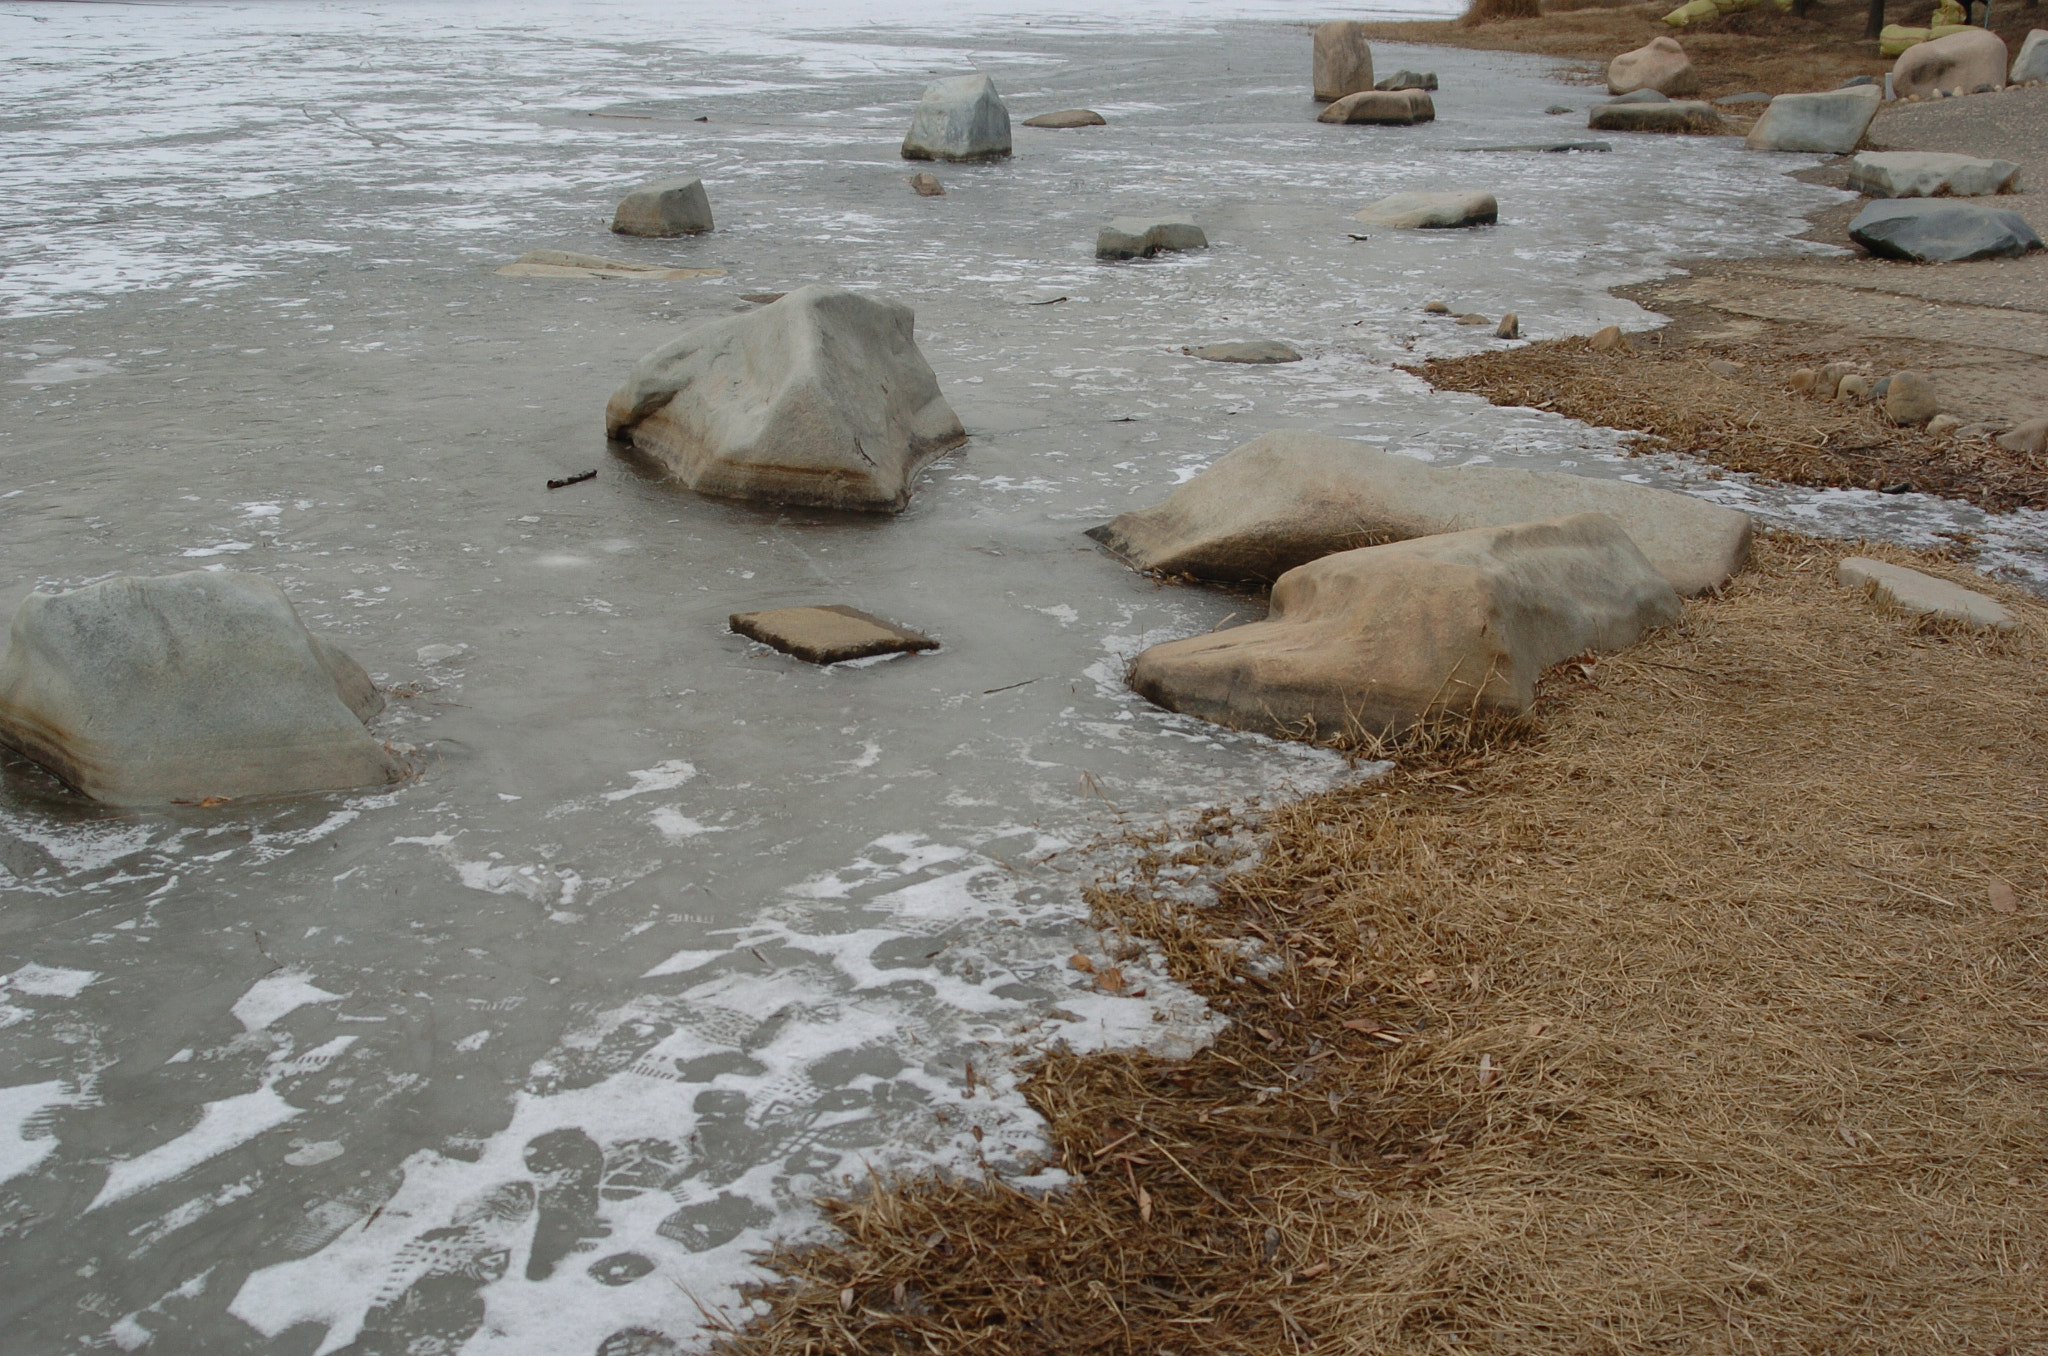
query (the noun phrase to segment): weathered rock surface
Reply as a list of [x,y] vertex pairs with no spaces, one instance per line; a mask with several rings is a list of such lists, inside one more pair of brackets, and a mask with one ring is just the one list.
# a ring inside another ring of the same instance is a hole
[[1919,152],[1865,152],[1856,155],[1850,166],[1847,185],[1849,190],[1880,198],[1984,196],[2016,192],[2019,166],[2012,162],[1941,153]]
[[522,255],[519,259],[494,271],[503,276],[575,279],[687,280],[724,276],[724,269],[676,268],[641,264],[558,250],[534,250]]
[[1647,88],[1675,97],[1695,94],[1700,86],[1698,76],[1681,45],[1669,36],[1658,36],[1644,46],[1613,58],[1607,69],[1607,86],[1611,94],[1620,95]]
[[809,663],[828,664],[892,653],[912,652],[937,648],[938,641],[843,604],[783,608],[729,616],[729,629]]
[[1518,313],[1508,312],[1502,317],[1496,329],[1495,337],[1502,339],[1516,339],[1520,337]]
[[1226,725],[1282,737],[1341,739],[1410,728],[1433,714],[1521,715],[1530,710],[1536,678],[1544,668],[1585,651],[1622,649],[1653,628],[1677,622],[1680,599],[1612,518],[1592,514],[1482,528],[1329,555],[1285,574],[1274,587],[1267,621],[1151,647],[1138,656],[1130,676],[1133,690],[1159,705]]
[[1837,582],[1845,587],[1858,589],[1881,602],[1911,616],[1933,620],[1959,622],[1975,629],[2008,630],[2015,624],[2010,612],[1990,597],[1915,570],[1864,557],[1846,557],[1836,565]]
[[1888,378],[1883,396],[1885,413],[1893,423],[1903,426],[1919,426],[1925,424],[1940,412],[1936,389],[1931,379],[1920,373],[1902,370]]
[[1023,126],[1046,129],[1069,129],[1082,127],[1106,125],[1106,119],[1098,113],[1088,109],[1069,109],[1039,115],[1023,120]]
[[965,432],[914,341],[914,314],[908,306],[836,288],[811,284],[751,312],[699,325],[642,358],[606,407],[606,431],[696,492],[714,496],[867,511],[897,512],[908,504],[917,475],[931,460],[965,441]]
[[1365,36],[1365,24],[1353,21],[1331,21],[1319,25],[1313,33],[1312,74],[1314,97],[1320,101],[1331,101],[1359,91],[1372,89],[1374,84],[1371,51]]
[[1703,102],[1669,101],[1658,103],[1633,103],[1612,101],[1595,106],[1589,117],[1588,128],[1594,130],[1687,134],[1708,134],[1720,131],[1723,126],[1722,117],[1711,105]]
[[1998,435],[1995,440],[1998,446],[2008,451],[2037,456],[2048,451],[2048,417],[2038,417],[2023,422],[2006,432]]
[[908,181],[918,196],[945,196],[945,189],[937,177],[927,172],[920,172],[909,177]]
[[1677,591],[1691,596],[1723,584],[1747,560],[1752,528],[1747,515],[1696,498],[1615,480],[1497,467],[1439,468],[1362,444],[1302,430],[1277,430],[1233,450],[1154,506],[1123,514],[1088,534],[1139,569],[1220,582],[1271,582],[1290,569],[1335,552],[1453,531],[1589,512],[1604,513],[1622,525]]
[[1192,356],[1208,361],[1260,365],[1280,364],[1300,361],[1303,357],[1297,350],[1282,342],[1271,340],[1261,340],[1211,345],[1190,350]]
[[363,669],[338,648],[308,634],[284,593],[268,579],[245,573],[196,571],[155,578],[118,578],[59,594],[32,593],[14,615],[10,645],[0,664],[0,739],[94,800],[121,806],[348,789],[397,782],[406,769],[363,725],[383,704]]
[[2002,39],[1988,30],[1971,28],[1910,46],[1896,61],[1891,75],[1894,97],[1903,98],[1954,89],[1974,90],[1982,84],[2002,89],[2006,79],[2009,53]]
[[1012,154],[1012,139],[1008,112],[991,78],[982,72],[933,82],[925,88],[900,152],[905,159],[963,161],[995,158]]
[[1873,86],[1858,86],[1823,92],[1775,96],[1746,137],[1746,145],[1757,150],[1839,154],[1854,151],[1882,103],[1882,91]]
[[2031,29],[2023,41],[2019,52],[2013,59],[2008,78],[2014,84],[2048,80],[2048,29]]
[[1403,69],[1374,83],[1374,88],[1383,91],[1392,91],[1415,89],[1434,91],[1440,87],[1436,72],[1420,72]]
[[2000,257],[2015,257],[2043,246],[2042,240],[2017,212],[1951,199],[1881,199],[1868,204],[1850,223],[1849,236],[1862,247],[1879,256],[1925,262],[1949,262]]
[[1486,192],[1404,192],[1387,196],[1353,215],[1361,223],[1399,229],[1450,229],[1495,223],[1499,217],[1495,195]]
[[1618,326],[1609,325],[1603,328],[1590,337],[1589,342],[1594,351],[1602,353],[1611,353],[1625,350],[1628,346],[1626,338]]
[[1411,125],[1434,120],[1434,105],[1427,92],[1416,88],[1395,91],[1366,90],[1346,96],[1330,103],[1318,116],[1318,121],[1332,124]]
[[668,237],[709,232],[714,229],[711,209],[701,178],[673,178],[649,183],[632,190],[618,205],[611,228],[615,233],[645,237]]
[[1157,217],[1118,216],[1099,230],[1096,251],[1098,259],[1121,259],[1150,257],[1158,253],[1207,248],[1208,242],[1203,228],[1183,218],[1175,216]]

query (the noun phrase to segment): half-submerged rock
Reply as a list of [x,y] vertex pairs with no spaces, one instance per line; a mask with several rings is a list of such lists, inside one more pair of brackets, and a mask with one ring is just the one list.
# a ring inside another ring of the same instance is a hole
[[2013,162],[1942,153],[1920,152],[1863,152],[1856,155],[1850,166],[1847,187],[1852,191],[1879,198],[1992,196],[2016,191],[2020,167]]
[[680,268],[636,263],[559,250],[533,250],[495,271],[502,276],[570,279],[687,280],[725,276],[723,269]]
[[615,233],[645,237],[671,237],[709,232],[714,229],[711,209],[701,178],[673,178],[644,184],[630,192],[618,205],[611,228]]
[[1087,534],[1141,570],[1218,582],[1270,583],[1292,568],[1338,552],[1441,533],[1588,512],[1601,512],[1620,524],[1679,593],[1691,596],[1717,587],[1739,570],[1748,557],[1752,531],[1748,515],[1697,498],[1617,480],[1499,467],[1439,468],[1360,443],[1298,429],[1273,431],[1233,450],[1152,507],[1126,513]]
[[1450,229],[1495,223],[1499,217],[1495,195],[1485,192],[1401,192],[1383,198],[1354,214],[1354,219],[1365,224],[1398,229]]
[[1331,21],[1319,25],[1313,32],[1312,75],[1314,98],[1327,102],[1374,87],[1371,50],[1365,36],[1365,24],[1355,21]]
[[1867,85],[1847,87],[1825,92],[1780,95],[1773,98],[1746,138],[1746,146],[1757,150],[1841,154],[1855,150],[1882,103],[1882,93],[1876,86]]
[[696,492],[713,496],[864,511],[898,512],[908,504],[917,476],[930,461],[966,440],[966,433],[913,339],[914,315],[908,306],[836,288],[811,284],[751,312],[702,324],[642,358],[606,407],[606,431]]
[[729,616],[729,626],[734,632],[813,664],[830,664],[894,653],[906,653],[938,648],[937,640],[845,605],[818,605],[781,608]]
[[1721,115],[1712,105],[1704,102],[1660,100],[1656,102],[1633,102],[1626,98],[1595,105],[1589,116],[1588,127],[1593,130],[1642,132],[1676,134],[1712,134],[1722,130],[1724,123]]
[[925,88],[900,152],[905,159],[963,161],[995,158],[1012,154],[1012,139],[1008,112],[991,78],[982,72],[933,82]]
[[1332,102],[1318,115],[1318,121],[1331,124],[1410,125],[1434,120],[1434,106],[1429,94],[1420,88],[1407,88],[1396,91],[1367,90],[1352,94]]
[[1099,230],[1096,251],[1097,257],[1103,259],[1148,258],[1159,253],[1207,248],[1208,242],[1203,228],[1182,217],[1153,217],[1119,216]]
[[1272,365],[1302,361],[1302,355],[1290,345],[1277,340],[1255,340],[1209,345],[1188,350],[1192,356],[1206,361],[1254,365]]
[[122,577],[58,594],[32,593],[15,614],[8,651],[0,663],[0,741],[45,767],[86,796],[113,805],[146,805],[350,789],[391,784],[406,776],[405,768],[363,725],[383,704],[364,670],[340,649],[308,633],[282,590],[266,578],[245,573],[196,571],[154,578]]
[[1942,199],[1884,199],[1871,202],[1851,221],[1848,233],[1853,241],[1879,256],[1922,262],[1955,262],[1996,257],[2015,257],[2043,247],[2043,241],[2019,213],[1965,201]]
[[1100,114],[1092,110],[1082,109],[1069,109],[1034,116],[1023,120],[1023,126],[1044,129],[1071,129],[1083,127],[1106,125],[1106,119]]
[[1583,652],[1617,650],[1681,616],[1680,599],[1620,526],[1602,514],[1588,514],[1476,529],[1330,555],[1286,573],[1274,586],[1268,620],[1152,647],[1139,655],[1131,672],[1132,689],[1163,707],[1230,726],[1276,736],[1342,742],[1411,728],[1434,716],[1520,716],[1533,706],[1535,680],[1544,668]]
[[1436,72],[1424,72],[1402,69],[1375,82],[1374,88],[1381,91],[1415,89],[1434,91],[1440,87]]

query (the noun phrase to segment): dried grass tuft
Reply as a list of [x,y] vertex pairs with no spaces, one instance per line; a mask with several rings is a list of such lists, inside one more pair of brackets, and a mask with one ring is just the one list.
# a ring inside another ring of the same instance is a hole
[[[1820,367],[1828,353],[1778,354],[1768,363],[1757,362],[1754,344],[1664,346],[1654,341],[1612,355],[1595,352],[1586,338],[1537,341],[1517,349],[1428,361],[1407,369],[1440,388],[1477,393],[1493,404],[1541,408],[1593,424],[1639,432],[1630,445],[1635,452],[1670,451],[1700,455],[1720,466],[1795,484],[1878,489],[1899,485],[1968,501],[1991,512],[2048,507],[2048,456],[2005,451],[1990,437],[1931,438],[1922,430],[1893,425],[1869,401],[1829,401],[1792,391],[1788,382],[1796,366]],[[1736,377],[1717,376],[1707,366],[1717,356],[1743,361],[1744,371]]]
[[1512,20],[1539,18],[1542,12],[1539,0],[1470,0],[1461,21],[1468,26]]
[[[831,1205],[843,1242],[775,1255],[766,1317],[724,1343],[737,1356],[864,1352],[1051,1356],[1331,1352],[2022,1351],[2048,1344],[2048,838],[2048,606],[2001,590],[2022,628],[1993,638],[1888,617],[1831,580],[1843,546],[1770,533],[1721,598],[1689,601],[1682,627],[1545,679],[1533,739],[1407,750],[1390,780],[1309,798],[1268,814],[1265,855],[1204,909],[1130,889],[1094,896],[1099,922],[1148,947],[1234,1021],[1210,1050],[1179,1064],[1128,1054],[1050,1056],[1026,1086],[1078,1188],[1040,1197],[995,1181],[895,1183]],[[1865,544],[1859,549],[2000,591],[1941,561]]]

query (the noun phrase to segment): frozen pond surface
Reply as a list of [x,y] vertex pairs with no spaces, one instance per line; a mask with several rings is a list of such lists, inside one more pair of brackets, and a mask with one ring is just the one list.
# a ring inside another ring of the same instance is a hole
[[[1771,491],[1616,455],[1613,434],[1427,390],[1394,362],[1491,346],[1490,332],[1421,321],[1421,302],[1520,316],[1533,337],[1651,320],[1603,291],[1692,252],[1780,249],[1806,207],[1833,199],[1730,140],[1616,137],[1610,155],[1457,154],[1456,147],[1584,136],[1545,105],[1588,103],[1534,58],[1382,48],[1378,63],[1440,71],[1439,122],[1419,129],[1322,128],[1306,96],[1307,39],[1291,9],[1183,3],[1115,24],[977,17],[973,4],[844,25],[825,5],[688,16],[672,5],[278,5],[0,7],[0,410],[0,613],[31,589],[220,564],[265,573],[397,694],[378,733],[418,747],[427,775],[392,794],[150,815],[93,812],[13,763],[0,790],[0,1310],[11,1351],[655,1353],[732,1299],[750,1248],[813,1226],[806,1198],[872,1166],[1030,1169],[1042,1141],[1008,1074],[1015,1053],[1058,1039],[1188,1048],[1207,1031],[1200,1006],[1155,981],[1144,999],[1105,996],[1072,970],[1088,841],[1189,805],[1279,796],[1361,774],[1336,758],[1159,714],[1121,688],[1122,662],[1145,644],[1224,623],[1244,600],[1139,579],[1078,535],[1268,428],[1303,424],[1448,464],[1485,459],[1690,487],[1809,528],[1926,540],[1943,529],[1984,532],[1992,565],[2041,578],[2043,528],[1909,496]],[[899,519],[859,521],[706,502],[633,476],[606,453],[600,411],[633,360],[689,323],[812,280],[876,289],[915,305],[920,343],[973,435]],[[1112,125],[1073,133],[1019,128],[1012,162],[936,169],[948,196],[913,197],[895,149],[924,80],[974,66],[994,73],[1016,116],[1084,104]],[[728,612],[815,601],[853,603],[940,637],[938,653],[861,667],[812,670],[726,633]],[[627,241],[606,232],[612,203],[638,179],[686,171],[706,178],[720,230],[696,241]],[[1495,190],[1497,229],[1348,238],[1350,212],[1388,191],[1442,186]],[[1211,251],[1147,264],[1098,266],[1092,236],[1111,212],[1182,206],[1209,226]],[[494,267],[537,246],[727,270],[712,282],[602,284],[494,277]],[[1266,370],[1196,363],[1181,345],[1285,338],[1309,360]],[[551,493],[545,480],[597,467],[597,480]]]

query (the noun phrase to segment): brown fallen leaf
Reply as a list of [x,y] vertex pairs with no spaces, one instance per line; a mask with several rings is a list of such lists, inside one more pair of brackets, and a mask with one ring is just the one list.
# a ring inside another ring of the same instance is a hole
[[1108,993],[1121,995],[1126,989],[1126,979],[1119,967],[1113,966],[1095,975],[1095,986]]
[[1094,974],[1096,969],[1093,962],[1085,955],[1077,951],[1070,959],[1069,963],[1071,967],[1083,973]]

